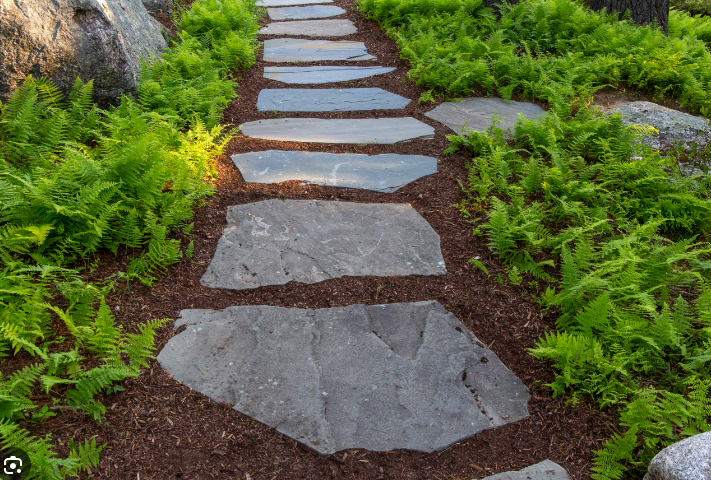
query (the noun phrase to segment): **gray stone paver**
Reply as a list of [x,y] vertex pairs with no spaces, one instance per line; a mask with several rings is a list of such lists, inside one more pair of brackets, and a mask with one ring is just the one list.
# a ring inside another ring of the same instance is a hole
[[311,200],[267,200],[260,202],[229,207],[227,213],[227,225],[218,243],[215,254],[200,282],[207,287],[239,290],[256,288],[266,285],[283,285],[293,280],[304,283],[314,283],[345,276],[438,275],[447,273],[441,252],[439,236],[426,221],[408,204],[368,204]]
[[519,471],[506,472],[487,477],[482,480],[572,480],[567,473],[561,466],[549,460],[545,460],[537,464],[525,468]]
[[452,314],[434,300],[407,304],[361,305],[311,310],[268,306],[238,306],[221,310],[183,310],[174,328],[186,325],[186,330],[170,339],[158,356],[159,362],[175,379],[217,401],[232,404],[235,409],[324,454],[355,448],[382,451],[408,449],[429,452],[440,449],[484,430],[522,419],[528,415],[526,387]]
[[500,98],[465,98],[460,101],[443,103],[425,115],[445,125],[459,135],[464,129],[482,131],[487,129],[491,124],[492,114],[496,113],[498,117],[503,117],[499,127],[506,131],[518,121],[518,112],[528,119],[535,119],[546,113],[542,108],[532,103],[512,101],[510,103]]
[[367,110],[400,109],[408,105],[411,100],[396,94],[377,88],[322,89],[286,89],[262,89],[258,97],[257,106],[258,111],[311,112],[362,111]]
[[340,119],[298,118],[286,118],[263,120],[248,122],[241,125],[241,132],[246,136],[270,140],[317,143],[366,144],[388,144],[417,139],[434,139],[434,128],[413,118],[403,117],[401,118]]
[[373,60],[377,58],[367,53],[364,42],[348,41],[307,40],[287,38],[265,40],[264,44],[263,59],[267,62],[287,62],[346,61],[363,61]]
[[295,7],[272,8],[268,9],[268,14],[271,20],[277,21],[286,20],[296,20],[333,17],[344,14],[345,10],[337,6],[323,5],[313,5],[315,6]]
[[277,7],[295,5],[322,4],[327,3],[333,3],[333,0],[259,0],[256,2],[256,6],[261,7]]
[[311,20],[291,21],[271,23],[259,30],[259,33],[263,35],[285,35],[296,36],[319,37],[336,37],[349,35],[358,32],[353,22],[347,19],[329,19],[327,20]]
[[294,67],[290,66],[280,67],[272,66],[274,67],[264,67],[264,78],[278,81],[289,84],[319,84],[340,82],[365,78],[377,75],[388,73],[397,69],[390,67],[371,67],[327,66]]
[[312,184],[336,187],[358,188],[390,193],[419,178],[437,172],[437,160],[432,157],[413,155],[383,154],[371,156],[360,154],[339,154],[320,152],[288,151],[271,150],[234,155],[230,158],[240,171],[245,181],[251,183],[278,183],[290,180],[299,180]]

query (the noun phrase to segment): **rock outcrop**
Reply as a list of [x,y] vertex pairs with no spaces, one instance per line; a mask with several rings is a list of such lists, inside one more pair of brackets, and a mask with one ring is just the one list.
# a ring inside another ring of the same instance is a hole
[[645,480],[711,480],[711,432],[706,432],[688,438],[669,446],[657,454],[650,463]]
[[709,134],[711,134],[711,128],[707,119],[668,108],[651,102],[641,101],[622,103],[615,110],[623,115],[623,121],[628,124],[651,125],[659,131],[658,135],[643,137],[643,143],[656,150],[661,150],[680,143],[687,149],[695,142],[699,148],[705,147],[709,142]]
[[68,91],[78,77],[86,82],[93,79],[96,102],[101,104],[114,103],[123,94],[135,94],[140,68],[141,57],[149,59],[159,54],[166,45],[159,23],[149,15],[141,0],[0,0],[0,99],[5,99],[30,75],[52,79],[63,91]]

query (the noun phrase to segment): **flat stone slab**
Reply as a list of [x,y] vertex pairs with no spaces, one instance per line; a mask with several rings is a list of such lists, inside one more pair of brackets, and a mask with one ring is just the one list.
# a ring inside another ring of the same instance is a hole
[[542,108],[532,103],[512,101],[509,103],[505,100],[498,98],[483,98],[474,97],[463,99],[457,102],[445,102],[424,115],[445,125],[458,134],[462,133],[464,129],[482,131],[487,129],[491,124],[491,118],[494,113],[499,117],[503,117],[499,127],[506,131],[510,129],[518,120],[517,114],[520,113],[529,120],[535,119],[546,113]]
[[276,7],[294,5],[321,4],[328,3],[333,3],[333,0],[259,0],[256,2],[256,6],[261,7]]
[[483,480],[571,480],[571,478],[561,466],[549,460],[544,461],[528,467],[516,472],[506,472],[487,477]]
[[295,20],[332,17],[344,14],[345,10],[337,6],[315,5],[314,6],[298,7],[272,8],[268,10],[268,14],[271,20],[279,21],[284,20]]
[[685,439],[669,446],[660,451],[652,460],[648,468],[648,472],[643,480],[711,480],[711,432],[706,432]]
[[408,204],[369,204],[308,200],[274,200],[228,207],[227,225],[219,241],[213,258],[200,282],[207,287],[241,290],[255,288],[266,285],[283,285],[293,280],[308,284],[345,276],[443,275],[447,272],[441,252],[439,236],[426,221]]
[[437,160],[432,157],[413,155],[383,154],[372,156],[360,154],[339,154],[319,152],[287,151],[272,150],[234,155],[231,158],[247,183],[278,183],[290,180],[300,180],[306,183],[327,186],[365,189],[388,193],[394,192],[403,186],[417,179],[437,172]]
[[365,144],[365,143],[382,144],[392,144],[403,141],[418,139],[434,139],[434,128],[413,118],[402,117],[400,118],[353,119],[286,118],[262,120],[245,123],[241,125],[241,132],[246,136],[270,140],[318,143]]
[[290,66],[286,67],[265,67],[263,77],[269,79],[278,81],[289,84],[319,84],[340,82],[366,78],[391,72],[397,69],[390,67],[360,67],[338,66],[323,66],[293,67]]
[[346,89],[264,89],[260,91],[257,103],[257,110],[262,111],[332,112],[343,111],[361,111],[368,110],[401,109],[408,105],[412,100],[379,88],[350,88]]
[[350,35],[357,32],[357,29],[351,20],[345,19],[334,19],[332,20],[313,20],[291,21],[271,23],[259,30],[259,33],[265,35],[286,35],[316,37],[334,37]]
[[267,62],[293,62],[297,61],[304,62],[329,61],[360,61],[373,60],[377,58],[368,53],[364,43],[352,41],[327,41],[281,38],[266,40],[264,44],[263,60]]
[[158,356],[159,363],[177,380],[217,401],[232,404],[234,408],[323,454],[330,454],[345,449],[363,448],[373,451],[404,449],[431,452],[486,430],[527,417],[529,394],[525,385],[452,314],[435,301],[382,305],[361,305],[313,310],[267,306],[236,306],[220,310],[183,310],[174,327],[188,326],[183,332],[170,339]]
[[707,119],[671,109],[651,102],[641,101],[623,103],[613,110],[622,113],[625,124],[633,124],[650,125],[660,131],[658,135],[643,137],[643,143],[656,150],[660,150],[665,147],[669,147],[680,142],[688,149],[694,141],[701,148],[708,145],[711,128]]

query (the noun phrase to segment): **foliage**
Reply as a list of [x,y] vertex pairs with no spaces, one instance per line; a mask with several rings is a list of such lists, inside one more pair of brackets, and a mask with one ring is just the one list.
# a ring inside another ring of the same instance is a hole
[[[143,65],[137,100],[123,97],[118,106],[103,111],[93,104],[92,83],[77,82],[66,98],[50,81],[29,77],[0,110],[0,358],[22,354],[33,357],[33,363],[0,379],[0,434],[3,446],[14,446],[29,452],[38,479],[64,479],[97,464],[101,449],[94,440],[69,444],[69,458],[58,458],[53,450],[51,436],[31,438],[25,424],[51,418],[58,407],[71,408],[99,421],[105,412],[102,396],[123,390],[120,384],[125,378],[137,376],[152,354],[154,332],[164,321],[147,321],[128,333],[117,325],[105,300],[114,283],[87,284],[79,278],[82,264],[99,251],[121,252],[137,251],[124,271],[116,277],[150,284],[183,256],[180,240],[170,237],[177,230],[189,232],[195,207],[214,191],[215,159],[233,135],[217,124],[223,108],[234,98],[235,83],[227,78],[230,70],[253,64],[256,53],[256,9],[250,1],[196,0],[191,11],[183,11],[180,38],[164,55],[162,61]],[[44,398],[43,404],[35,404],[33,398]],[[192,241],[186,253],[192,256]]]
[[602,407],[616,405],[621,412],[620,423],[628,431],[611,439],[596,457],[593,478],[600,480],[619,478],[630,468],[643,468],[661,448],[688,435],[708,430],[711,406],[711,245],[700,240],[708,235],[711,218],[708,177],[683,177],[673,157],[662,157],[634,139],[644,128],[624,125],[619,116],[601,115],[597,109],[583,109],[575,116],[563,120],[553,111],[538,121],[519,120],[509,142],[495,123],[487,132],[471,132],[463,136],[452,136],[449,152],[465,148],[476,158],[468,164],[470,178],[467,201],[459,207],[476,212],[477,205],[488,208],[475,232],[487,236],[490,248],[509,266],[509,277],[517,280],[517,271],[555,283],[541,298],[545,306],[558,310],[557,332],[548,332],[530,353],[553,363],[557,378],[550,385],[555,396],[569,392],[574,401],[585,396],[595,398]]
[[708,19],[694,18],[682,12],[670,12],[669,38],[653,26],[641,27],[612,15],[596,13],[571,0],[530,0],[511,5],[503,3],[500,20],[479,0],[360,0],[360,7],[366,16],[378,20],[401,47],[401,56],[409,61],[412,67],[409,75],[425,88],[439,90],[451,95],[460,95],[475,89],[482,89],[507,99],[514,94],[550,102],[583,97],[602,86],[624,82],[634,87],[657,94],[677,97],[683,105],[705,112],[711,112],[711,53],[704,42],[711,42],[711,28]]
[[211,128],[218,124],[222,111],[231,101],[234,96],[235,82],[226,78],[226,73],[235,68],[247,68],[254,63],[256,56],[256,38],[258,26],[253,3],[243,1],[225,2],[218,0],[202,0],[193,4],[192,9],[181,14],[180,41],[163,54],[163,61],[152,65],[144,64],[139,85],[139,101],[149,110],[170,116],[182,126],[188,123],[195,124],[196,120]]

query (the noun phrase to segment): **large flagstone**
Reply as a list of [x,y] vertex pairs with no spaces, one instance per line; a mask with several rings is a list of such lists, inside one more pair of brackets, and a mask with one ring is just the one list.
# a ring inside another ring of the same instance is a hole
[[313,5],[315,6],[295,7],[272,8],[268,9],[268,14],[271,20],[279,21],[284,20],[295,20],[332,17],[344,14],[345,10],[337,6],[323,5]]
[[447,273],[441,252],[439,236],[426,221],[408,204],[368,204],[311,200],[267,200],[260,202],[229,207],[227,213],[227,225],[219,241],[213,258],[201,280],[202,284],[209,287],[239,290],[257,288],[264,285],[281,285],[289,282],[316,283],[332,278],[348,276],[441,275]]
[[265,40],[264,44],[263,57],[264,62],[298,62],[335,61],[360,61],[375,60],[376,58],[368,53],[364,43],[352,41],[334,41],[308,40],[285,38]]
[[317,143],[366,144],[388,144],[417,139],[433,139],[435,133],[434,128],[413,118],[407,117],[399,118],[343,119],[297,118],[285,118],[253,121],[241,124],[241,132],[246,136],[270,140]]
[[264,89],[260,91],[256,107],[260,111],[305,112],[322,112],[355,111],[392,109],[401,109],[409,104],[411,100],[379,88],[320,89],[283,89]]
[[432,157],[417,155],[382,154],[373,156],[346,153],[340,154],[317,152],[271,150],[234,155],[231,158],[247,183],[278,183],[290,180],[300,180],[306,183],[337,187],[358,188],[390,193],[419,178],[437,172],[437,160]]
[[216,401],[228,403],[238,410],[325,455],[341,450],[360,448],[376,451],[404,449],[432,452],[482,431],[527,417],[529,394],[525,385],[452,314],[435,301],[385,305],[359,305],[313,310],[264,306],[237,306],[219,310],[183,310],[174,328],[188,327],[169,341],[158,356],[158,361],[176,380]]
[[377,75],[388,73],[397,69],[390,67],[361,67],[339,66],[325,66],[291,67],[293,66],[279,67],[274,66],[272,67],[264,67],[264,72],[263,77],[269,79],[278,81],[289,84],[317,84],[341,82],[365,78]]
[[347,19],[332,19],[330,20],[314,20],[292,21],[271,23],[259,30],[259,33],[263,35],[285,35],[315,37],[336,37],[349,35],[358,32],[353,22]]

